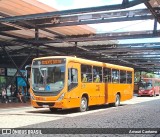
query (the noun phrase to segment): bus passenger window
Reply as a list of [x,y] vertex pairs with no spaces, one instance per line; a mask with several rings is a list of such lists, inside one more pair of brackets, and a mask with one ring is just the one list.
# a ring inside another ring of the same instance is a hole
[[83,77],[82,82],[87,82],[87,79],[86,74],[83,74]]
[[93,70],[93,78],[95,83],[99,83],[102,82],[102,67],[95,67],[94,65]]
[[100,81],[100,79],[99,75],[96,75],[95,79],[94,77],[94,82],[97,83],[101,82]]
[[103,81],[106,83],[110,83],[111,81],[111,69],[109,68],[104,68],[103,71]]
[[126,83],[127,82],[126,79],[126,71],[124,71],[120,70],[120,83]]
[[86,65],[81,65],[81,81],[84,82],[92,82],[92,66]]
[[132,72],[127,72],[127,83],[132,83]]
[[119,70],[113,69],[112,70],[112,83],[119,83]]

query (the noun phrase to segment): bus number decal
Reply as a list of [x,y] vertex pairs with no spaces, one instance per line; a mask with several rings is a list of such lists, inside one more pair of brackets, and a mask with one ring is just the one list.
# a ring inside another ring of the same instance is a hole
[[96,91],[100,91],[100,85],[96,85]]

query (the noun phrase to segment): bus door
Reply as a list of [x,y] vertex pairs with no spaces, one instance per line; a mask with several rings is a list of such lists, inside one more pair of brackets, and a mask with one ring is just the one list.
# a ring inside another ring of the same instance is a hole
[[69,107],[79,107],[80,103],[80,94],[79,83],[78,85],[80,78],[79,80],[80,72],[80,65],[79,63],[69,62],[68,67],[68,91]]

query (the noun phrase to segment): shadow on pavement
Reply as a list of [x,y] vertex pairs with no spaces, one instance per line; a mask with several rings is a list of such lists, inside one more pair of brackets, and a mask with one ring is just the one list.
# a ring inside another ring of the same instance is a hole
[[[71,109],[58,109],[57,111],[53,112],[50,111],[49,108],[44,109],[43,107],[42,109],[40,108],[36,109],[35,107],[35,110],[31,111],[27,111],[27,113],[34,113],[49,114],[55,114],[64,115],[74,113],[79,113],[78,109],[77,108]],[[89,107],[89,110],[88,111],[100,110],[103,109],[113,108],[114,107],[110,107],[107,103],[106,105],[102,105],[94,106]],[[120,106],[124,106],[125,104],[124,105],[120,105]],[[83,113],[82,111],[81,113]]]

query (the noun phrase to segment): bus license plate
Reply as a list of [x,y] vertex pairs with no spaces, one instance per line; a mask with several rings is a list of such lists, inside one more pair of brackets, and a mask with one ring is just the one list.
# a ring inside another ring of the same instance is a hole
[[48,105],[42,105],[43,108],[48,108],[50,106]]

